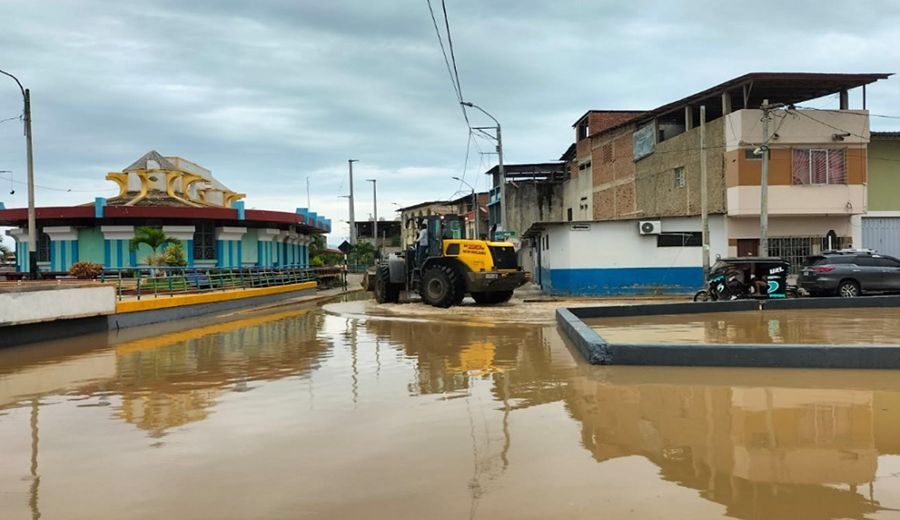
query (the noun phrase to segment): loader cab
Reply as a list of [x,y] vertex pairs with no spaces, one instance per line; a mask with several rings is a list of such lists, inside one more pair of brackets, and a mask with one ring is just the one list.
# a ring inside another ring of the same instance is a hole
[[423,217],[422,220],[427,226],[429,240],[427,257],[434,257],[443,256],[443,239],[465,239],[465,229],[464,222],[460,217],[453,215],[433,215],[431,216]]

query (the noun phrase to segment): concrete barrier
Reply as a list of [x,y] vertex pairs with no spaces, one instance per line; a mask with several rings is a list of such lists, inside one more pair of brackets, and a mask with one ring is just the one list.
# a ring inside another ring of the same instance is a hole
[[0,327],[1,327],[113,314],[116,310],[116,300],[115,287],[98,285],[96,286],[41,286],[39,290],[5,290],[0,293]]
[[557,322],[564,336],[591,364],[622,365],[705,366],[738,367],[877,369],[900,369],[900,345],[826,345],[808,344],[780,345],[760,344],[658,344],[654,343],[620,344],[609,343],[581,319],[595,318],[684,314],[702,314],[716,312],[751,312],[761,310],[782,310],[848,308],[900,308],[900,295],[857,298],[809,298],[774,300],[743,300],[727,302],[687,302],[683,303],[597,307],[562,308],[557,310]]

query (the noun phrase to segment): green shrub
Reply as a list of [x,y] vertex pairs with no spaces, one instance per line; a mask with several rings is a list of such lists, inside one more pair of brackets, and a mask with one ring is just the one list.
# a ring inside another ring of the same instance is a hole
[[178,243],[167,246],[163,254],[162,265],[176,267],[182,267],[187,265],[184,248],[181,243]]

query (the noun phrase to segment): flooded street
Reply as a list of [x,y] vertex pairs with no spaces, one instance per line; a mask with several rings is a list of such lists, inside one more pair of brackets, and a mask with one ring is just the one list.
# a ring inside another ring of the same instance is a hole
[[[894,371],[834,371],[588,366],[569,350],[552,325],[421,321],[283,308],[263,313],[247,313],[147,329],[131,330],[0,351],[0,510],[4,519],[243,518],[708,518],[775,519],[900,518],[900,379]],[[787,343],[821,329],[780,313],[779,330]],[[681,335],[676,322],[658,324]]]
[[859,345],[900,344],[900,314],[893,308],[861,308],[853,309],[779,310],[697,314],[691,315],[664,315],[635,318],[605,318],[584,320],[608,341],[617,343],[709,343],[800,344],[854,344]]

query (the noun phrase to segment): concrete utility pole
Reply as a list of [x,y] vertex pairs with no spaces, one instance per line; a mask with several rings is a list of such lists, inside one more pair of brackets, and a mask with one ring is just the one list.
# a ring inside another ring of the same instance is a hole
[[453,175],[452,179],[456,180],[464,184],[470,188],[472,197],[472,203],[474,219],[474,229],[473,234],[475,235],[471,238],[477,240],[479,237],[479,208],[477,196],[476,192],[473,186],[459,177]]
[[[505,215],[507,207],[505,196],[506,196],[506,190],[505,173],[503,157],[502,131],[499,121],[486,111],[477,105],[470,102],[461,102],[461,104],[468,107],[477,109],[491,119],[495,124],[498,159],[498,167],[500,187],[500,227],[508,231],[505,226],[507,221],[506,215]],[[494,240],[493,235],[489,239]]]
[[348,160],[349,170],[349,219],[350,231],[349,236],[351,246],[356,244],[355,213],[354,191],[353,174],[353,163],[359,160],[350,159]]
[[33,154],[32,143],[32,125],[30,95],[30,90],[24,88],[18,78],[7,72],[0,70],[0,74],[6,75],[14,80],[20,89],[24,103],[23,114],[26,143],[27,177],[27,188],[28,208],[27,212],[28,228],[29,276],[32,280],[37,278],[37,253],[36,216],[34,192]]
[[768,127],[770,116],[770,112],[774,109],[784,106],[782,103],[770,104],[768,99],[765,99],[760,107],[763,113],[762,120],[763,138],[761,147],[762,161],[760,187],[760,234],[759,257],[769,257],[768,230],[768,173],[769,151],[769,143],[770,139]]
[[704,277],[704,288],[708,277],[710,266],[710,250],[709,227],[708,204],[708,187],[707,164],[706,135],[705,121],[706,117],[706,109],[705,105],[700,105],[700,181],[701,185],[700,189],[701,205],[702,253],[702,262]]
[[373,186],[373,235],[375,250],[378,251],[379,249],[377,238],[378,238],[378,225],[377,202],[377,179],[367,179],[367,182],[371,182]]

